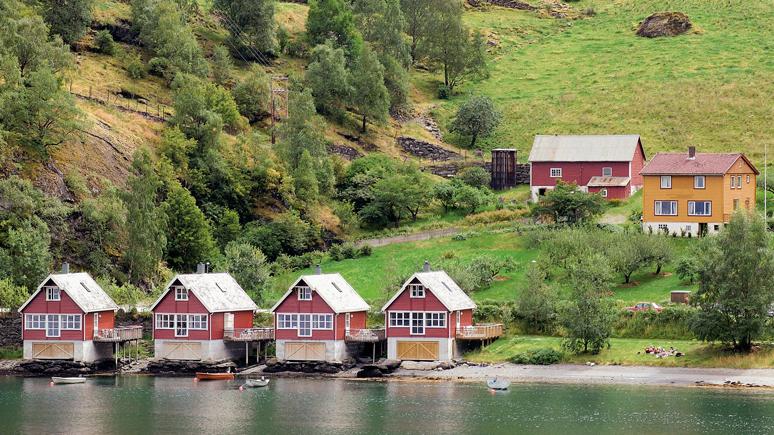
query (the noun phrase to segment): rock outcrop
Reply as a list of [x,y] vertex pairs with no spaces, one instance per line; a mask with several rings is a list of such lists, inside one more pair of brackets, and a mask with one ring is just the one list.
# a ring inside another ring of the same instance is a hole
[[266,362],[266,366],[263,370],[264,373],[292,372],[314,374],[334,374],[354,367],[354,363],[350,362],[285,362],[280,362],[275,359],[271,359]]
[[25,360],[17,363],[13,370],[13,374],[25,376],[73,376],[86,375],[104,372],[112,372],[115,368],[114,360],[105,360],[93,363],[89,363],[66,360]]
[[222,361],[183,361],[175,360],[162,359],[149,361],[142,372],[149,373],[167,375],[189,374],[199,372],[205,372],[209,373],[216,372],[224,372],[230,369],[233,373],[237,366],[233,361],[226,360]]
[[22,347],[21,330],[21,316],[16,313],[15,313],[0,317],[0,347]]
[[687,32],[692,28],[692,24],[689,18],[686,14],[679,12],[659,12],[651,15],[641,22],[636,33],[639,36],[651,38],[655,37],[672,36],[676,36]]
[[397,143],[401,146],[403,150],[417,157],[434,161],[444,161],[460,159],[461,155],[460,154],[431,143],[422,141],[411,137],[402,136],[397,138]]
[[359,378],[371,378],[380,377],[393,372],[401,366],[401,361],[397,360],[383,359],[376,363],[363,365],[356,375]]

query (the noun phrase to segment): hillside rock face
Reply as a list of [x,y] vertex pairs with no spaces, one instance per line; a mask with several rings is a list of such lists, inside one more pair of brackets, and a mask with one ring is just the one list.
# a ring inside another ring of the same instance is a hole
[[692,24],[689,18],[686,14],[679,12],[659,12],[651,15],[641,22],[636,33],[639,36],[651,38],[655,37],[670,36],[676,36],[685,33],[692,28]]

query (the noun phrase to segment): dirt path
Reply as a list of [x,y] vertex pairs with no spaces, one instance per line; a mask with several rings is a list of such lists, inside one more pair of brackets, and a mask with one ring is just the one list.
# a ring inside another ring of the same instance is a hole
[[454,227],[450,228],[422,231],[409,234],[382,238],[366,239],[356,242],[356,246],[370,245],[372,247],[379,247],[399,243],[427,240],[435,238],[451,236],[456,234],[461,231],[459,228]]

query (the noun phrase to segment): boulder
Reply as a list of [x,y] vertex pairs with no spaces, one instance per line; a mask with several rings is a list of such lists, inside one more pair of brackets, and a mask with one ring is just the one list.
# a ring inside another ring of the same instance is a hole
[[357,372],[356,377],[359,378],[371,378],[382,377],[384,374],[378,366],[372,365],[366,365],[361,369]]
[[440,365],[440,363],[436,361],[403,361],[400,366],[400,368],[407,370],[427,371],[437,369]]
[[439,368],[443,370],[447,370],[452,369],[457,365],[452,361],[443,361],[439,364]]
[[687,32],[692,28],[692,24],[689,18],[686,14],[679,12],[659,12],[651,15],[641,22],[636,33],[638,36],[651,38],[655,37],[670,36],[676,36]]

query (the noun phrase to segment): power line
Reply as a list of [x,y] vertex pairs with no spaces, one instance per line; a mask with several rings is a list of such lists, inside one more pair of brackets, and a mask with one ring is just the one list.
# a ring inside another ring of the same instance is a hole
[[268,66],[272,63],[259,51],[253,47],[250,40],[245,35],[240,26],[227,15],[219,12],[215,12],[215,15],[223,21],[225,20],[225,24],[231,33],[235,35],[248,51],[254,57],[261,63]]

